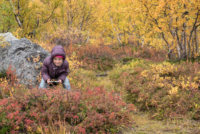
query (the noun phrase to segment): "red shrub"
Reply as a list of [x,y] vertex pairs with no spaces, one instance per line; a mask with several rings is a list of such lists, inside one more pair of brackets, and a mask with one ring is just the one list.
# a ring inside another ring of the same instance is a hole
[[64,121],[69,124],[72,132],[75,131],[79,133],[100,132],[116,132],[119,126],[129,126],[131,123],[130,112],[135,110],[133,105],[129,105],[124,102],[121,98],[113,93],[109,93],[105,90],[101,88],[96,88],[92,90],[88,89],[85,91],[78,90],[74,91],[58,90],[45,90],[34,89],[26,91],[25,93],[21,92],[17,94],[10,98],[1,99],[0,102],[0,117],[1,122],[0,127],[2,129],[8,128],[9,131],[15,130],[16,131],[30,131],[34,132],[37,131],[37,126],[40,125],[46,127],[50,121],[56,126],[57,126],[59,119]]
[[7,74],[7,79],[11,82],[9,84],[13,85],[12,86],[16,83],[17,79],[17,75],[14,73],[16,73],[16,69],[12,69],[12,65],[9,65],[6,72]]
[[139,58],[158,62],[163,61],[166,59],[166,52],[163,50],[157,50],[153,48],[145,47],[137,47],[127,46],[115,47],[103,45],[99,46],[91,45],[84,45],[80,46],[72,45],[67,46],[69,47],[65,47],[65,52],[66,50],[67,55],[72,55],[73,52],[76,52],[78,61],[79,60],[82,61],[83,65],[82,64],[82,68],[92,70],[90,69],[97,70],[103,70],[103,71],[112,69],[113,68],[115,63],[123,61],[126,62],[127,57],[128,59]]

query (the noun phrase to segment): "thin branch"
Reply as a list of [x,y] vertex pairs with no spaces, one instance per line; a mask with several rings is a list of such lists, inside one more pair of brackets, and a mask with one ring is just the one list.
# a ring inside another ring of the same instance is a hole
[[[15,14],[15,10],[13,5],[12,0],[9,0],[10,3],[12,8],[17,22],[20,28],[22,28],[22,24],[18,16],[19,16],[19,12],[18,10],[18,14]],[[19,5],[18,4],[18,8],[19,10]],[[19,0],[18,1],[19,3]]]
[[50,16],[43,22],[46,23],[47,23],[54,13],[54,12],[56,8],[56,6],[55,6],[52,11]]
[[194,29],[195,31],[197,27],[200,26],[200,24],[198,25],[196,25],[198,18],[200,14],[199,15],[200,10],[198,8],[197,16],[196,14],[195,22],[194,22],[192,30],[190,31],[189,42],[188,40],[188,45],[190,45],[190,40],[191,42],[192,35],[194,31]]
[[121,45],[121,40],[119,38],[117,30],[113,27],[113,22],[112,17],[110,17],[113,30],[116,32],[117,38]]

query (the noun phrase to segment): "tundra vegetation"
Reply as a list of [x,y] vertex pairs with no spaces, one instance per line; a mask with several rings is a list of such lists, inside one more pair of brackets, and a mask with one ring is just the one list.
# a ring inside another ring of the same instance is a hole
[[[0,33],[11,32],[18,38],[26,37],[33,42],[38,44],[50,52],[55,45],[61,45],[64,47],[70,66],[69,78],[72,89],[71,91],[63,90],[61,86],[44,90],[38,90],[36,86],[30,89],[23,85],[18,84],[18,79],[11,65],[5,70],[0,73],[0,133],[39,133],[43,134],[50,133],[121,133],[200,133],[200,125],[199,121],[200,117],[200,90],[199,86],[200,80],[199,47],[200,5],[198,0],[192,0],[188,1],[184,0],[166,0],[164,1],[154,0],[77,0],[0,0]],[[38,74],[38,82],[42,79]]]

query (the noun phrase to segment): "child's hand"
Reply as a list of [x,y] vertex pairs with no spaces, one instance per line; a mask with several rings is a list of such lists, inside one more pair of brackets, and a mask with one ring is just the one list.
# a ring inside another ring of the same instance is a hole
[[63,81],[59,79],[59,84],[63,83],[61,82]]
[[50,83],[50,79],[47,79],[47,83],[49,84]]

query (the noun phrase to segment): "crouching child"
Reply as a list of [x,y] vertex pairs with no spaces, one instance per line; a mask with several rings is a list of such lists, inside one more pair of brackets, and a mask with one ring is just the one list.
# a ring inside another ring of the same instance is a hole
[[66,59],[66,54],[63,47],[59,45],[58,45],[54,47],[51,52],[51,56],[47,57],[43,62],[43,65],[41,71],[42,78],[41,82],[39,86],[39,88],[47,88],[48,84],[50,84],[51,79],[57,79],[61,85],[62,84],[63,84],[63,88],[70,90],[70,84],[68,78],[67,78],[69,70],[69,64],[67,60]]

